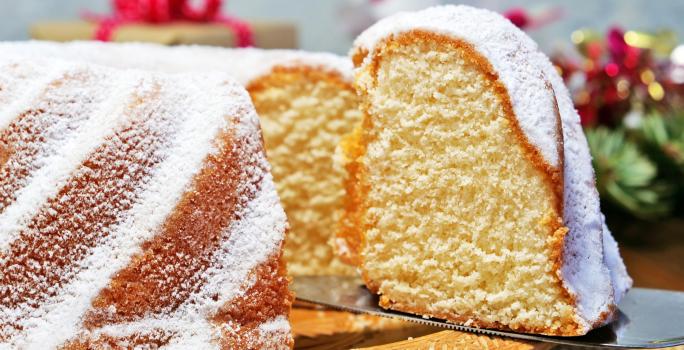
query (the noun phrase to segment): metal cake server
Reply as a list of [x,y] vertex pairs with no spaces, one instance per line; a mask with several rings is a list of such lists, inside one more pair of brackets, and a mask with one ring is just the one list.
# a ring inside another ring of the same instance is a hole
[[329,276],[308,276],[304,277],[295,277],[291,287],[299,300],[355,313],[363,313],[387,317],[463,331],[528,340],[589,347],[628,348],[661,348],[679,345],[684,345],[684,292],[678,292],[640,288],[632,288],[620,303],[618,319],[610,324],[595,330],[584,336],[578,337],[555,337],[511,332],[462,326],[435,319],[425,319],[419,316],[383,309],[378,306],[378,296],[370,293],[357,277]]

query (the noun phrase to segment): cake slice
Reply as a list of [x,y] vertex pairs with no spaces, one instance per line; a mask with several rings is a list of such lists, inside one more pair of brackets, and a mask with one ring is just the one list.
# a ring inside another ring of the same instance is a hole
[[603,222],[586,140],[566,89],[551,63],[525,34],[498,14],[464,6],[443,6],[418,12],[397,14],[378,22],[358,37],[351,53],[356,69],[354,82],[366,115],[361,126],[341,143],[342,159],[349,173],[344,217],[337,242],[345,260],[359,267],[368,288],[379,295],[381,307],[439,318],[465,325],[562,336],[579,336],[609,321],[615,314],[617,304],[631,284],[612,237]]
[[0,58],[0,301],[0,347],[15,349],[89,349],[158,348],[215,349],[258,348],[289,349],[293,343],[287,318],[292,300],[282,258],[282,246],[287,224],[266,161],[257,117],[245,88],[220,74],[175,75],[106,68],[87,64],[25,57],[20,59]]
[[351,63],[349,59],[330,54],[287,50],[229,49],[194,46],[190,47],[167,47],[150,44],[121,44],[94,42],[53,43],[47,42],[0,42],[0,55],[44,56],[96,63],[113,67],[130,68],[169,72],[225,72],[236,78],[249,92],[261,120],[266,148],[278,191],[290,224],[285,251],[289,272],[296,275],[353,274],[353,269],[339,261],[333,252],[330,243],[341,215],[342,207],[344,170],[333,166],[334,151],[342,136],[350,132],[361,119],[357,97],[351,85]]

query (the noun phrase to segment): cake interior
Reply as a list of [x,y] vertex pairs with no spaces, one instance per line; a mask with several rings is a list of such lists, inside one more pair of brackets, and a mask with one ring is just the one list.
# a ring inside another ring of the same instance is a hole
[[352,175],[359,182],[350,191],[357,193],[356,213],[347,213],[347,220],[356,220],[355,227],[361,227],[360,237],[349,245],[360,244],[358,261],[368,285],[380,293],[382,306],[484,327],[499,327],[522,331],[552,334],[566,334],[575,332],[574,306],[557,277],[561,241],[566,230],[560,223],[558,195],[543,168],[535,164],[513,118],[508,96],[486,60],[468,44],[432,34],[410,32],[381,43],[372,64],[364,65],[357,77],[369,113],[358,145],[347,145],[347,154],[362,152],[348,169],[359,169]]
[[341,214],[341,205],[344,194],[343,178],[344,170],[333,166],[332,155],[342,135],[349,132],[361,118],[357,98],[351,86],[338,75],[309,67],[276,67],[271,73],[253,82],[248,88],[261,121],[267,153],[278,192],[290,223],[290,231],[286,240],[285,255],[289,272],[295,275],[350,274],[353,270],[339,261],[333,252],[330,243]]

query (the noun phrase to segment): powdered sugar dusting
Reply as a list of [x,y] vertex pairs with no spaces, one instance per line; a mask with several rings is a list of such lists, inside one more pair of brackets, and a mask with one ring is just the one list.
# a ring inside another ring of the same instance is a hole
[[[202,276],[207,282],[198,292],[194,294],[175,312],[179,315],[199,315],[195,317],[209,319],[215,315],[221,306],[240,296],[256,282],[253,278],[246,279],[258,264],[268,259],[273,252],[281,248],[282,238],[287,226],[286,215],[280,205],[271,174],[258,171],[252,174],[257,181],[244,181],[238,193],[257,193],[238,213],[241,220],[233,222],[224,234],[227,239],[223,241],[209,269]],[[247,114],[241,120],[236,137],[246,145],[259,145],[255,114]],[[272,340],[276,344],[284,345],[289,336],[290,325],[283,316],[284,322],[262,325],[268,332],[281,334]],[[256,168],[269,169],[268,164],[262,154],[248,150],[241,156],[250,157],[258,157],[257,164],[261,164]],[[264,336],[262,340],[270,337]]]
[[284,316],[280,316],[270,321],[259,326],[259,330],[263,344],[263,348],[274,349],[288,349],[287,343],[290,337],[290,326],[288,321]]
[[[42,203],[55,196],[73,174],[76,168],[85,162],[96,147],[106,141],[108,136],[121,127],[137,128],[126,110],[130,98],[141,96],[134,105],[151,107],[139,109],[140,117],[160,128],[156,133],[171,140],[158,154],[159,164],[153,167],[145,185],[134,190],[135,195],[125,200],[133,202],[131,208],[122,213],[114,227],[106,228],[106,233],[89,252],[87,257],[71,267],[74,274],[61,289],[36,306],[3,306],[0,310],[0,340],[11,348],[54,348],[81,336],[146,334],[157,329],[169,330],[172,338],[168,348],[216,348],[216,331],[211,328],[207,316],[217,311],[217,303],[202,298],[208,295],[201,291],[192,297],[193,307],[182,308],[171,314],[156,315],[152,318],[126,324],[108,325],[90,332],[83,330],[81,317],[91,308],[91,301],[116,272],[128,265],[133,255],[141,251],[140,244],[154,236],[189,187],[208,155],[216,152],[216,138],[221,134],[233,134],[236,143],[248,138],[260,145],[258,120],[245,90],[222,75],[162,75],[136,71],[122,71],[87,65],[50,61],[38,63],[55,70],[84,69],[85,75],[97,77],[94,87],[78,85],[87,91],[94,91],[99,99],[93,102],[92,113],[83,113],[91,118],[75,124],[72,135],[58,148],[41,159],[42,167],[35,171],[21,193],[2,215],[4,245],[12,244],[19,230],[31,230],[25,223]],[[279,250],[286,226],[284,215],[271,180],[264,154],[258,149],[250,149],[243,157],[256,157],[257,167],[244,170],[262,181],[257,199],[248,202],[241,220],[233,223],[221,254],[217,254],[216,268],[206,274],[210,291],[219,288],[227,296],[238,292],[252,268]],[[57,84],[52,92],[71,92],[77,88]],[[22,109],[37,102],[32,99],[23,101]],[[158,95],[147,95],[141,91],[158,90]],[[167,124],[157,124],[156,117],[161,115]],[[289,327],[279,326],[288,337]],[[0,106],[0,115],[7,110],[4,104]],[[78,103],[85,101],[78,96],[72,99]],[[110,162],[119,162],[115,153]],[[58,137],[49,132],[45,138]],[[6,62],[0,56],[0,67]],[[18,61],[18,65],[32,65]]]
[[[78,74],[93,74],[90,79],[75,81],[54,80],[60,82],[67,91],[69,86],[78,86],[75,90],[81,93],[62,93],[60,89],[45,94],[44,98],[60,100],[70,99],[76,101],[83,100],[79,103],[42,105],[43,101],[39,100],[24,101],[23,110],[28,110],[27,106],[42,108],[46,111],[38,122],[45,125],[34,130],[44,133],[40,136],[46,140],[35,145],[35,160],[27,164],[20,164],[27,159],[18,160],[18,163],[7,164],[5,168],[18,167],[27,168],[29,176],[17,179],[10,169],[7,174],[18,181],[20,190],[15,194],[4,192],[6,188],[0,189],[4,198],[16,198],[11,206],[2,211],[0,215],[0,252],[5,251],[8,245],[16,236],[36,211],[40,204],[56,194],[74,170],[93,149],[98,146],[120,121],[121,107],[111,103],[112,99],[120,103],[116,98],[123,98],[122,93],[132,86],[126,86],[125,80],[119,80],[114,77],[102,83],[103,76],[81,69]],[[59,76],[65,77],[70,71],[67,65]],[[101,96],[116,96],[107,102]],[[32,144],[22,143],[20,147],[30,147]],[[7,186],[11,188],[18,184],[9,182]],[[40,64],[50,67],[48,63],[44,62]],[[62,117],[69,114],[72,118]],[[69,68],[74,73],[75,67]]]
[[88,336],[94,339],[107,336],[117,339],[138,335],[162,335],[166,338],[170,338],[169,343],[161,347],[164,349],[197,349],[199,350],[220,349],[217,342],[218,335],[213,332],[212,327],[206,319],[185,317],[181,318],[174,316],[169,316],[162,318],[156,318],[152,317],[139,321],[108,325],[89,333]]
[[[222,253],[216,254],[216,258],[211,267],[205,274],[209,282],[197,293],[189,298],[180,309],[188,311],[201,306],[201,310],[194,310],[191,312],[206,312],[208,316],[212,316],[219,307],[236,297],[241,290],[250,287],[254,281],[246,284],[245,277],[256,267],[258,263],[266,260],[272,252],[277,250],[281,242],[280,236],[286,226],[286,219],[284,211],[273,209],[277,204],[279,200],[270,174],[265,176],[259,185],[261,188],[256,196],[239,214],[243,219],[234,223],[227,232],[229,237],[222,245],[220,249]],[[208,300],[213,294],[214,300],[200,304],[199,300]]]
[[18,109],[22,108],[30,101],[34,101],[38,94],[42,93],[47,85],[58,77],[58,75],[64,73],[62,68],[52,64],[50,70],[44,66],[27,64],[20,64],[16,61],[5,61],[0,69],[0,104],[4,106],[0,112],[0,130],[5,129],[10,122],[20,113]]
[[604,258],[605,263],[609,269],[613,285],[613,292],[616,304],[619,304],[620,301],[631,287],[632,287],[633,281],[626,271],[626,267],[621,257],[617,243],[605,223],[605,217],[603,217],[603,236]]
[[[629,287],[622,289],[621,294],[617,286],[631,283],[621,259],[609,258],[609,256],[616,254],[617,246],[613,247],[604,245],[613,238],[604,223],[600,208],[599,196],[595,186],[595,180],[588,145],[581,126],[579,116],[574,108],[570,95],[556,70],[548,59],[543,62],[542,67],[551,81],[556,94],[563,125],[565,165],[564,170],[564,223],[570,230],[566,238],[562,271],[567,287],[578,295],[579,312],[590,322],[598,320],[602,313],[606,312],[619,301]],[[622,277],[617,276],[616,271],[623,271]]]
[[[100,241],[111,234],[111,227],[125,216],[132,203],[137,202],[138,187],[143,187],[151,168],[160,161],[160,151],[168,137],[158,137],[160,133],[169,135],[171,120],[167,113],[155,113],[156,101],[155,95],[133,95],[134,100],[142,99],[150,103],[139,103],[123,114],[130,115],[129,124],[118,130],[84,161],[60,190],[58,195],[50,199],[35,212],[29,224],[12,243],[11,248],[2,259],[2,269],[7,272],[0,279],[0,295],[4,297],[6,313],[12,318],[9,323],[16,323],[18,330],[31,329],[21,323],[35,313],[36,309],[46,304],[54,306],[49,300],[62,296],[62,286],[70,282],[76,274],[89,267],[80,264]],[[157,86],[151,86],[146,92],[155,94]],[[44,252],[39,256],[35,256],[36,251]]]
[[316,53],[293,50],[266,50],[253,48],[239,49],[230,49],[200,46],[178,46],[169,48],[161,45],[137,43],[111,44],[96,42],[75,42],[63,44],[57,43],[33,41],[34,42],[0,42],[0,55],[16,55],[25,56],[40,55],[65,59],[72,61],[90,62],[112,67],[141,69],[174,73],[181,72],[207,72],[212,71],[228,73],[242,84],[247,85],[253,80],[269,73],[275,67],[314,67],[337,74],[351,82],[351,63],[347,58],[328,53]]
[[[254,268],[280,246],[286,223],[285,213],[280,209],[272,210],[280,206],[270,174],[263,177],[258,193],[238,215],[244,218],[227,229],[228,240],[224,241],[221,248],[221,254],[217,254],[212,268],[205,273],[208,283],[168,317],[163,319],[151,316],[139,321],[105,326],[92,332],[90,336],[97,337],[103,335],[118,337],[141,333],[150,330],[162,330],[171,335],[172,339],[165,349],[187,349],[190,344],[192,349],[213,349],[220,338],[219,330],[228,331],[228,325],[214,325],[206,321],[216,314],[219,307],[235,298],[255,282],[245,279]],[[290,325],[285,317],[279,316],[275,320],[259,325],[260,338],[253,341],[268,342],[274,348],[284,347],[290,337]],[[212,339],[212,342],[205,342],[204,339]],[[212,294],[219,297],[211,298]]]
[[[525,34],[501,16],[492,12],[464,6],[441,6],[414,13],[401,13],[380,21],[356,39],[354,52],[369,51],[363,64],[369,64],[376,45],[388,37],[413,30],[424,30],[464,40],[471,44],[489,60],[507,89],[520,125],[528,139],[552,166],[563,166],[564,196],[563,200],[564,224],[570,229],[565,241],[563,265],[561,271],[566,288],[578,298],[579,321],[587,330],[624,294],[631,284],[610,233],[602,222],[598,194],[595,188],[593,171],[587,143],[581,128],[578,115],[562,80],[546,56],[539,52],[535,43]],[[563,145],[561,150],[556,142],[562,136],[557,134],[556,115],[560,111]],[[559,158],[559,154],[564,154],[564,160]],[[555,97],[558,107],[553,104]]]

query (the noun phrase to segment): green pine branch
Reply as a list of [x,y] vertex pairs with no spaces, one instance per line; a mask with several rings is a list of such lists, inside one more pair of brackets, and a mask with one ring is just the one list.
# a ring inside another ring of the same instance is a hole
[[659,169],[659,177],[672,185],[670,191],[674,206],[672,212],[677,216],[684,218],[684,113],[664,116],[654,113],[644,119],[641,128],[641,136],[643,148],[650,158],[655,161]]
[[673,170],[680,175],[684,175],[684,114],[677,115],[665,118],[658,114],[653,114],[643,119],[641,130],[646,144],[645,147],[652,154],[654,159],[661,164],[664,168]]
[[674,207],[670,195],[673,191],[673,184],[659,177],[658,165],[645,155],[633,140],[628,139],[624,129],[620,128],[613,130],[601,126],[596,128],[587,130],[587,136],[593,159],[593,165],[596,171],[597,185],[602,198],[640,219],[655,219],[668,216]]

